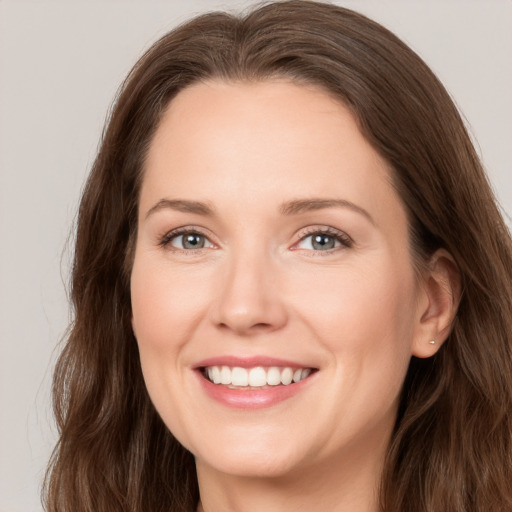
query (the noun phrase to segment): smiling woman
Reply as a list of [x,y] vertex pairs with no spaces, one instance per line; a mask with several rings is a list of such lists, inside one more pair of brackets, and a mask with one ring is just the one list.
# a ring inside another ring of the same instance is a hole
[[459,114],[441,84],[418,57],[387,30],[353,11],[326,4],[293,0],[268,4],[240,18],[216,12],[195,19],[164,36],[140,59],[120,92],[80,206],[73,283],[76,319],[56,371],[54,396],[61,437],[46,479],[48,511],[282,511],[287,510],[373,512],[494,512],[512,510],[511,241]]
[[[407,214],[391,182],[388,166],[361,134],[350,111],[320,89],[275,79],[250,83],[203,82],[179,92],[165,112],[149,148],[139,198],[139,222],[131,276],[132,322],[140,353],[142,371],[150,397],[168,428],[193,455],[203,485],[201,499],[215,510],[227,510],[225,503],[210,496],[214,489],[224,487],[226,476],[267,479],[252,491],[241,492],[247,483],[237,483],[237,490],[255,511],[269,507],[268,479],[284,480],[290,473],[308,473],[311,489],[330,475],[334,482],[329,501],[368,507],[374,498],[376,468],[381,467],[396,418],[400,391],[412,355],[433,355],[447,334],[459,295],[449,278],[453,264],[446,253],[437,254],[432,269],[421,278],[415,273],[409,248]],[[165,199],[168,207],[155,210],[153,204],[162,205],[161,195],[208,203],[210,208],[175,208],[183,199]],[[314,498],[317,505],[326,511],[325,494]],[[435,336],[439,342],[435,347],[426,342]]]

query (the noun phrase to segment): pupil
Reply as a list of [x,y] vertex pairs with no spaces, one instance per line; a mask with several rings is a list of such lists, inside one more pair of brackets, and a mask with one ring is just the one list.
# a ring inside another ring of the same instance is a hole
[[313,248],[320,250],[328,250],[334,248],[334,244],[335,242],[333,237],[326,235],[315,235],[312,242]]
[[200,235],[196,234],[189,234],[182,237],[184,238],[183,243],[183,247],[187,249],[194,249],[203,248],[204,246],[204,237]]

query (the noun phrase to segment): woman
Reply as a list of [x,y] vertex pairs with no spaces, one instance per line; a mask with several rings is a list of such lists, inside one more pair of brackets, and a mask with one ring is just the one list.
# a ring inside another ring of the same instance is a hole
[[385,28],[350,10],[315,2],[289,1],[264,6],[241,18],[219,13],[200,16],[163,37],[142,57],[123,84],[81,202],[73,274],[75,320],[55,373],[55,408],[61,434],[47,477],[47,509],[51,511],[180,511],[324,510],[379,511],[512,511],[511,240],[460,116],[443,87],[420,59]]

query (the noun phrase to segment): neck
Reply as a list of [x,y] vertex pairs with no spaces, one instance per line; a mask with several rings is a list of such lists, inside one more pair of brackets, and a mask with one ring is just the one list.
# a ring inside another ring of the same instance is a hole
[[272,478],[228,475],[217,471],[198,460],[196,461],[201,501],[197,512],[261,512],[280,512],[299,511],[318,512],[328,510],[332,512],[378,512],[378,491],[385,450],[384,446],[377,452],[356,450],[352,453],[337,454],[332,460],[323,461],[321,465],[312,465],[281,476]]

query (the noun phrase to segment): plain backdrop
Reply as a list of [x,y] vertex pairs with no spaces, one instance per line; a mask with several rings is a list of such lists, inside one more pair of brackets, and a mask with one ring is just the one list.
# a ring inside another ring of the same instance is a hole
[[[66,291],[71,250],[65,245],[72,228],[81,188],[93,160],[108,108],[119,84],[142,51],[174,25],[199,12],[221,8],[235,11],[254,3],[247,1],[170,0],[165,2],[112,0],[90,1],[0,0],[0,512],[40,512],[39,492],[45,465],[56,439],[49,399],[52,366],[69,318]],[[335,2],[359,10],[387,26],[414,48],[438,74],[463,112],[506,215],[512,213],[512,2],[508,0],[356,0]]]

